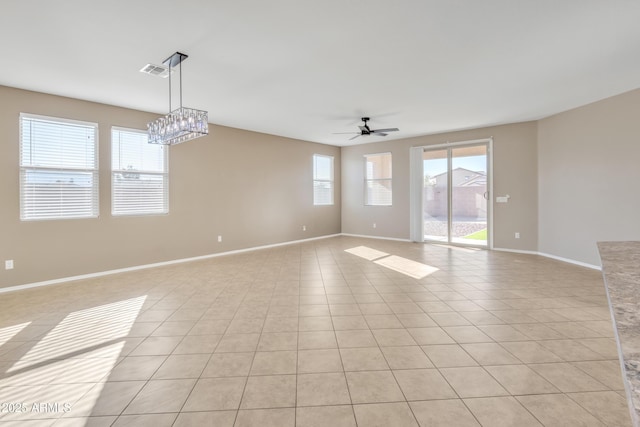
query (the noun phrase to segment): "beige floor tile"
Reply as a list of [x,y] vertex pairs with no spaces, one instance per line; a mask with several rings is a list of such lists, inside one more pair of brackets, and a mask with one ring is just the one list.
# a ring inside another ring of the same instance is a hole
[[352,330],[368,330],[369,328],[368,324],[363,316],[358,315],[356,316],[332,316],[332,319],[335,331]]
[[577,339],[576,341],[580,344],[584,346],[597,353],[605,358],[614,359],[618,358],[618,352],[616,343],[614,338],[588,338],[586,339]]
[[450,367],[454,367],[477,366],[478,364],[459,344],[444,344],[442,345],[427,345],[421,347],[425,353],[436,367],[441,368]]
[[565,336],[543,324],[537,323],[526,323],[524,324],[513,324],[512,326],[517,330],[533,340],[550,340],[561,339],[565,338]]
[[382,302],[380,303],[375,303],[359,304],[360,312],[363,314],[373,315],[378,314],[393,314],[393,312],[389,306],[386,303]]
[[477,327],[486,334],[496,342],[515,341],[527,341],[530,339],[528,337],[510,325],[481,325]]
[[433,327],[437,326],[436,322],[432,318],[427,315],[423,313],[412,313],[408,314],[398,314],[397,317],[402,324],[405,328],[416,328]]
[[623,390],[624,386],[619,362],[618,360],[608,360],[606,361],[596,361],[576,362],[572,362],[572,365],[576,367],[603,384],[604,385],[613,390]]
[[461,398],[502,396],[510,394],[494,379],[482,367],[461,367],[457,368],[444,368],[439,370],[442,374],[458,394]]
[[542,346],[538,342],[532,341],[526,341],[522,342],[503,342],[499,344],[523,362],[526,363],[539,363],[562,362],[561,358]]
[[434,366],[419,346],[400,346],[396,347],[380,347],[388,364],[391,369],[408,369],[431,368]]
[[183,338],[180,336],[171,336],[169,337],[151,337],[147,338],[137,347],[130,353],[130,356],[147,356],[168,355],[172,353]]
[[117,381],[97,384],[77,402],[73,404],[70,411],[62,415],[65,417],[86,417],[93,416],[120,415],[126,407],[142,388],[145,384],[145,381]]
[[314,305],[300,305],[299,310],[299,316],[303,317],[304,316],[330,316],[331,314],[328,304],[316,304]]
[[411,370],[400,370],[392,371],[407,401],[457,398],[457,395],[437,369],[415,369]]
[[582,371],[569,363],[552,363],[548,364],[536,364],[528,365],[536,372],[563,392],[600,391],[607,390],[607,387]]
[[626,399],[613,391],[607,392],[593,392],[571,393],[567,395],[606,425],[619,426],[632,426],[628,404]]
[[124,415],[119,417],[113,425],[113,427],[171,427],[173,424],[178,414],[176,413],[166,413],[162,414],[134,415]]
[[377,346],[377,343],[373,335],[370,330],[349,330],[345,331],[336,331],[336,336],[339,348],[344,348],[367,347]]
[[357,427],[354,414],[351,405],[345,405],[343,406],[302,407],[297,407],[296,412],[296,427],[324,427],[328,426],[335,427]]
[[388,402],[405,401],[404,397],[391,371],[371,371],[367,372],[347,372],[346,375],[350,394],[353,403],[371,403]]
[[416,343],[420,345],[443,344],[447,344],[456,342],[441,328],[437,327],[429,327],[427,328],[408,328],[407,330],[414,339]]
[[264,318],[234,318],[229,325],[226,331],[226,335],[233,334],[242,334],[257,333],[261,333],[263,326],[264,322]]
[[298,317],[268,317],[265,321],[262,332],[264,333],[275,332],[298,332]]
[[504,387],[513,395],[538,394],[559,393],[558,389],[538,374],[528,366],[524,365],[503,365],[501,366],[484,366],[485,369]]
[[451,312],[435,313],[431,313],[430,316],[440,327],[447,326],[454,326],[471,325],[471,322],[458,313],[453,311]]
[[222,337],[215,351],[216,353],[241,352],[248,352],[255,351],[257,347],[260,336],[258,333],[249,333],[247,334],[227,334]]
[[330,316],[315,316],[313,317],[300,317],[299,322],[299,331],[333,331],[333,325],[332,320]]
[[[42,424],[41,427],[49,426],[53,425],[53,427],[109,427],[116,421],[117,417],[115,416],[97,416],[95,417],[62,418],[57,420],[46,420],[47,424]],[[37,427],[37,425],[26,422],[21,422],[21,424],[15,424],[16,427],[24,426],[25,427]],[[4,427],[10,427],[12,423],[7,423],[5,424],[0,424]]]
[[340,349],[340,353],[343,365],[345,371],[360,371],[383,370],[388,370],[389,367],[381,351],[378,347],[371,347],[367,348],[352,348]]
[[201,375],[203,377],[230,377],[245,376],[249,375],[251,366],[254,356],[254,352],[246,352],[242,353],[217,353],[213,354],[204,369]]
[[477,361],[480,365],[496,365],[517,364],[521,363],[520,360],[507,351],[497,343],[475,343],[473,344],[461,344],[461,347]]
[[353,407],[357,422],[359,427],[387,427],[391,426],[398,427],[419,427],[409,407],[405,401],[400,403],[383,403],[363,405],[355,405]]
[[153,331],[152,336],[162,337],[179,336],[185,336],[192,329],[195,324],[195,321],[186,321],[174,322],[166,321]]
[[189,332],[188,335],[223,335],[226,331],[231,321],[227,319],[219,319],[217,320],[202,320],[197,322]]
[[447,327],[443,327],[443,330],[458,343],[470,343],[493,342],[493,340],[481,331],[481,330],[474,326],[451,326]]
[[409,333],[404,329],[376,329],[372,331],[379,346],[415,346],[417,343]]
[[298,337],[296,332],[278,332],[276,333],[262,333],[258,345],[257,350],[260,351],[297,350],[297,341]]
[[169,356],[152,377],[152,379],[169,379],[192,378],[199,378],[209,359],[210,355],[208,354],[194,354],[192,355],[173,355]]
[[364,315],[365,319],[370,329],[388,329],[403,328],[403,326],[395,315],[391,314],[392,315]]
[[108,377],[108,381],[149,380],[156,371],[164,362],[168,356],[131,356],[125,358],[115,366]]
[[302,350],[298,351],[298,356],[297,365],[299,374],[308,373],[318,373],[341,372],[343,371],[342,363],[338,349],[322,349],[320,350]]
[[319,373],[317,374],[304,374],[298,375],[297,382],[297,399],[296,404],[299,406],[318,406],[335,405],[350,404],[351,402],[344,373]]
[[269,352],[256,352],[251,369],[250,375],[267,375],[290,374],[295,374],[297,367],[297,351],[271,351]]
[[603,356],[591,350],[578,342],[574,340],[543,340],[537,342],[561,358],[565,361],[576,361],[599,360],[603,360]]
[[438,400],[411,402],[409,404],[415,416],[421,427],[480,427],[480,425],[465,405],[460,399],[453,399],[449,400]]
[[150,380],[127,407],[123,414],[141,414],[156,413],[179,412],[196,382],[194,379],[181,379],[177,380]]
[[236,411],[210,411],[206,412],[181,412],[178,416],[173,427],[193,427],[204,426],[227,427],[233,427],[236,416]]
[[524,427],[543,427],[531,413],[520,404],[517,400],[512,397],[488,397],[484,398],[465,399],[464,401],[467,406],[483,426],[502,427],[509,427],[513,426]]
[[295,406],[296,398],[296,375],[275,375],[273,376],[253,376],[248,378],[244,394],[242,398],[241,409],[275,408],[280,407],[291,407]]
[[222,336],[223,335],[194,335],[192,336],[186,336],[178,345],[175,349],[172,354],[209,354],[214,352]]
[[298,337],[298,350],[321,349],[337,348],[337,343],[334,331],[314,331],[310,332],[299,332]]
[[294,427],[296,419],[295,413],[295,409],[291,408],[286,408],[282,409],[265,409],[243,410],[239,410],[234,427]]
[[199,379],[184,406],[183,411],[191,412],[198,411],[229,410],[238,410],[246,381],[246,377],[234,377],[232,378],[205,378]]
[[569,426],[594,427],[601,427],[605,426],[601,422],[575,402],[565,395],[561,394],[552,394],[548,395],[541,395],[519,396],[516,399],[546,427],[565,427]]

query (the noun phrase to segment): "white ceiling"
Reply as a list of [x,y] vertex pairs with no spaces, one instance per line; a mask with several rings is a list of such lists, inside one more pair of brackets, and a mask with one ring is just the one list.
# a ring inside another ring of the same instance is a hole
[[401,131],[387,136],[391,139],[536,119],[640,87],[640,0],[248,0],[30,0],[3,0],[0,16],[0,84],[165,114],[168,110],[168,81],[138,72],[147,63],[159,64],[176,50],[190,55],[183,65],[184,106],[208,110],[211,123],[335,145],[345,145],[382,140],[378,135],[348,141],[349,135],[332,135],[336,132],[356,131],[361,116],[371,116],[371,128],[399,127]]

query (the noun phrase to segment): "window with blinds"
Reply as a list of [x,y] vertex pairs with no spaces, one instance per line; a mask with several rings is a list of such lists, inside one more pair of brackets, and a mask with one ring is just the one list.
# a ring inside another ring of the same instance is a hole
[[391,153],[380,153],[365,155],[365,205],[378,206],[392,206],[392,157]]
[[314,205],[334,205],[334,177],[333,162],[334,158],[330,156],[314,154],[313,159],[313,185]]
[[112,215],[118,216],[125,215],[167,214],[169,209],[168,196],[168,150],[166,146],[148,143],[148,137],[145,131],[113,127],[112,132]]
[[20,113],[20,217],[22,221],[77,218],[94,218],[99,216],[98,182],[97,124]]

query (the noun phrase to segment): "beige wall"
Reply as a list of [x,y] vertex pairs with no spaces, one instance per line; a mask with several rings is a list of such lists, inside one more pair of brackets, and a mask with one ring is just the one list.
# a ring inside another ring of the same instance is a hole
[[[208,136],[170,148],[170,214],[161,216],[112,217],[110,213],[110,128],[116,126],[142,129],[157,115],[121,108],[4,87],[0,86],[0,263],[0,287],[5,287],[252,247],[339,233],[341,225],[340,185],[340,148],[213,125]],[[21,112],[94,122],[99,123],[100,218],[90,219],[20,222],[19,217],[18,119]],[[312,183],[312,157],[314,153],[335,156],[335,206],[313,206]],[[3,260],[15,260],[15,270],[4,270]],[[223,235],[223,243],[217,243],[217,235]]]
[[[522,123],[398,140],[378,142],[342,148],[342,195],[342,233],[405,239],[409,239],[410,228],[409,181],[410,147],[471,140],[493,137],[494,145],[494,196],[509,194],[511,198],[508,204],[494,204],[494,247],[533,251],[537,251],[537,154],[536,149],[537,127],[535,122]],[[364,154],[391,152],[393,157],[393,207],[364,206]],[[521,239],[513,238],[516,231],[521,233]]]
[[595,242],[611,240],[640,240],[640,121],[640,90],[636,90],[556,115],[539,121],[538,161],[539,165],[539,252],[595,265],[601,265]]

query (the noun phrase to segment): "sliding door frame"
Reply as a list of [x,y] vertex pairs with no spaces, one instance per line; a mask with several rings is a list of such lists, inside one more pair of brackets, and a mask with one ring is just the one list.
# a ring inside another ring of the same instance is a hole
[[[423,154],[425,150],[449,149],[483,144],[487,144],[487,167],[488,171],[487,188],[488,195],[487,200],[487,222],[488,232],[486,249],[493,249],[493,154],[493,137],[488,138],[454,142],[447,142],[440,144],[411,147],[410,152],[410,240],[416,242],[425,242],[424,233],[424,213],[423,209],[424,181],[424,171]],[[451,188],[448,188],[448,206],[451,207]],[[451,212],[448,212],[448,227],[451,228]],[[451,165],[451,156],[447,155],[448,171]],[[463,246],[476,246],[473,245],[454,243],[448,243]],[[448,177],[449,185],[451,184],[451,176],[450,172]],[[447,234],[450,235],[450,229]]]

